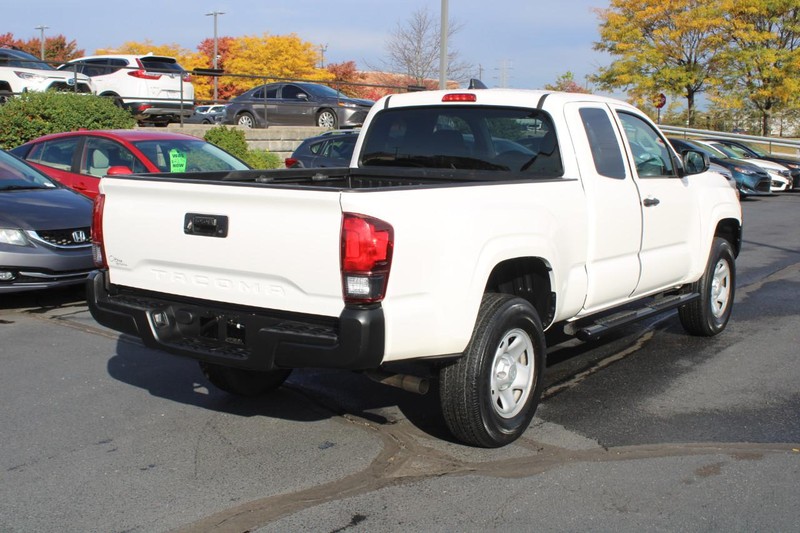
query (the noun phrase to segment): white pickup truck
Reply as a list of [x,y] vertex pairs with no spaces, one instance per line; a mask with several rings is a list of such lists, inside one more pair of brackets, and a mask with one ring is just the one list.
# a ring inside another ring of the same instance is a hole
[[233,394],[257,395],[280,386],[293,368],[318,367],[359,370],[409,390],[426,390],[424,376],[396,372],[399,367],[420,367],[438,380],[444,418],[454,437],[468,444],[493,448],[513,441],[528,428],[542,391],[547,329],[589,340],[625,323],[677,308],[681,324],[690,334],[712,336],[726,328],[734,300],[735,260],[741,244],[741,210],[735,189],[723,176],[706,171],[709,162],[700,152],[674,153],[657,127],[644,114],[626,103],[597,96],[538,91],[486,89],[419,92],[385,97],[373,107],[360,134],[350,168],[119,176],[104,178],[95,205],[93,240],[98,271],[88,283],[90,311],[99,323],[139,337],[148,346],[197,359],[211,383]]

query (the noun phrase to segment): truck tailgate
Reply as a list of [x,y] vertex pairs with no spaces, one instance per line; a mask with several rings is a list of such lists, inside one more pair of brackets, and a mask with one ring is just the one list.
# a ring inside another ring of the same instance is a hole
[[277,188],[250,184],[176,182],[138,178],[104,178],[100,190],[106,194],[103,225],[110,279],[113,284],[211,301],[328,316],[338,316],[343,307],[339,261],[341,215],[339,191]]

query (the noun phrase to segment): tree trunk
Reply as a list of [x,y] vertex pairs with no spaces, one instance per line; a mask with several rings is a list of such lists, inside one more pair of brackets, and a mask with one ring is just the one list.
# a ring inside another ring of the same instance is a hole
[[694,103],[695,92],[687,87],[686,99],[687,99],[687,127],[693,127],[695,122]]

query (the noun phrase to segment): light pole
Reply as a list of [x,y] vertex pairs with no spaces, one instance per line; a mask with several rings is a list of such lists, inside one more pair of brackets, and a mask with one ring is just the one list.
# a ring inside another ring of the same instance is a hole
[[[225,14],[224,12],[216,11],[204,14],[207,16],[213,16],[213,53],[212,66],[215,71],[218,67],[218,43],[217,20],[219,15]],[[218,97],[218,75],[215,74],[213,78],[213,98],[215,104]]]
[[45,59],[45,47],[44,30],[50,27],[45,25],[41,25],[34,28],[35,29],[40,30],[40,59],[43,60]]
[[447,75],[447,46],[448,24],[448,0],[441,0],[440,45],[439,86],[440,89],[446,89]]

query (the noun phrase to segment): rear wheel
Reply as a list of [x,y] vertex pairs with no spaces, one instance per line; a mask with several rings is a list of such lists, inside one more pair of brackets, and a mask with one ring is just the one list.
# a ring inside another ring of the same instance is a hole
[[290,375],[292,369],[283,369],[268,371],[253,371],[200,362],[200,368],[208,380],[216,387],[231,394],[250,397],[262,395],[279,387]]
[[727,240],[717,237],[713,241],[711,251],[706,269],[701,279],[691,286],[690,291],[700,293],[700,298],[684,306],[679,309],[679,317],[682,325],[687,332],[693,335],[704,336],[713,336],[724,330],[731,315],[735,292],[735,262],[733,248]]
[[539,401],[543,381],[542,376],[545,364],[545,343],[542,325],[535,308],[526,300],[506,294],[489,293],[484,296],[472,338],[462,357],[454,363],[443,368],[440,373],[440,390],[442,410],[447,426],[456,438],[465,443],[483,447],[499,447],[515,441],[529,426]]

